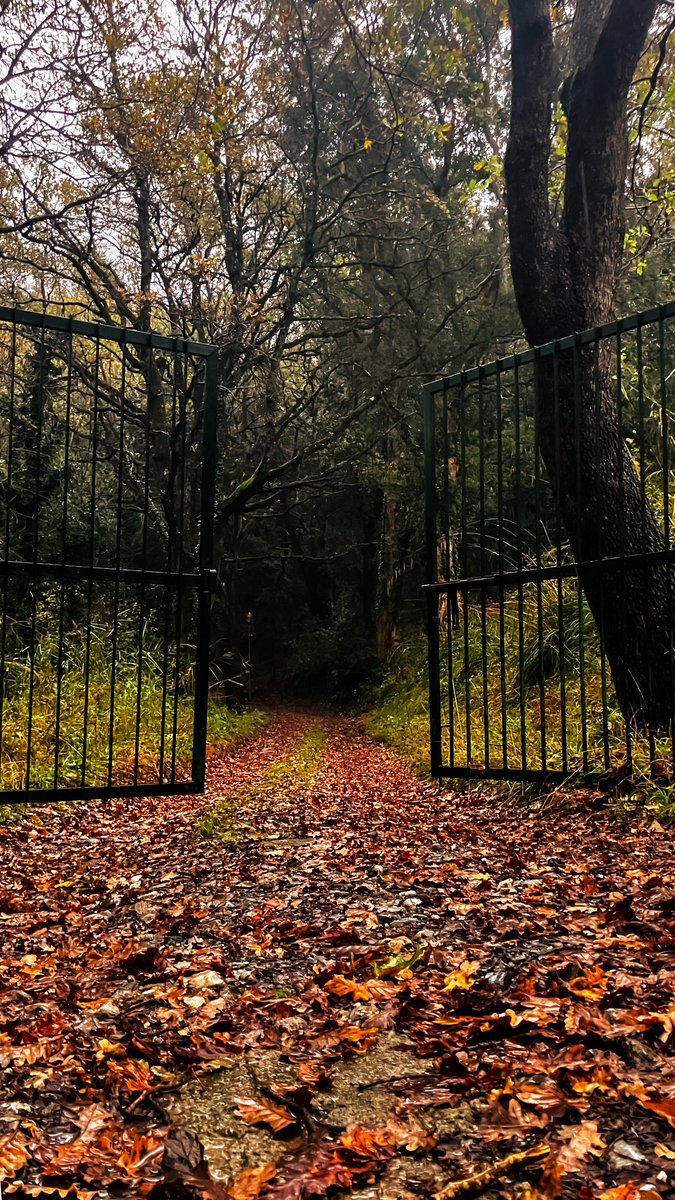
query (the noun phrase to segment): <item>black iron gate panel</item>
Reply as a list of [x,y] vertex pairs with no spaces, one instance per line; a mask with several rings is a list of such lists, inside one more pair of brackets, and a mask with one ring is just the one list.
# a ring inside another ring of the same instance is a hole
[[[671,777],[675,760],[673,742],[673,605],[675,597],[673,534],[675,486],[675,303],[436,381],[425,393],[427,587],[432,770],[439,776],[541,781],[624,771],[634,776]],[[656,679],[643,674],[637,654],[663,616],[664,630],[654,659]],[[661,597],[659,621],[653,620],[655,589]],[[622,662],[621,636],[625,638],[627,664]]]
[[208,689],[216,428],[216,359],[213,347],[170,337],[0,307],[0,802],[196,791],[204,786]]

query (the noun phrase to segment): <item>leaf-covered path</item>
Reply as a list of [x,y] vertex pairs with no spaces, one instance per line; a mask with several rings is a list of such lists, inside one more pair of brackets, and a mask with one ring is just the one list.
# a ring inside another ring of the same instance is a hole
[[208,796],[41,809],[0,837],[4,881],[0,887],[0,1171],[4,1196],[132,1196],[302,1200],[334,1191],[386,1198],[469,1195],[452,1183],[487,1170],[468,1190],[494,1197],[666,1200],[675,1189],[675,880],[671,834],[657,826],[624,826],[589,808],[531,812],[495,798],[445,794],[415,778],[403,763],[345,719],[287,713],[277,716],[258,739],[212,762]]

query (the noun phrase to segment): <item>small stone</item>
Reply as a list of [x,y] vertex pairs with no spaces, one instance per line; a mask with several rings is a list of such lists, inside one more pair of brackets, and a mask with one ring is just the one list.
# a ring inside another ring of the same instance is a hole
[[618,1171],[624,1170],[647,1161],[646,1157],[638,1147],[631,1144],[623,1139],[618,1139],[611,1147],[607,1155],[607,1160],[613,1170]]
[[226,986],[226,982],[222,975],[213,970],[205,970],[194,975],[186,980],[186,987],[188,991],[197,992]]

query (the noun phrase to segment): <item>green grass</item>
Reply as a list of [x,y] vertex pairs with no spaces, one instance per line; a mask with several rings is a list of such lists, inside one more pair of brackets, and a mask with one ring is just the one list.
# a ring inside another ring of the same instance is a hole
[[12,805],[4,805],[0,804],[0,829],[7,829],[20,824],[25,819],[27,812],[27,806],[22,804]]
[[421,776],[429,773],[429,716],[427,654],[426,641],[420,636],[404,640],[394,651],[390,659],[384,681],[379,689],[375,704],[363,717],[363,723],[370,736],[389,745],[404,757]]
[[252,787],[234,796],[223,798],[198,820],[195,826],[195,835],[201,840],[218,840],[235,844],[241,839],[244,822],[244,809],[262,809],[274,793],[282,790],[296,792],[310,787],[320,770],[324,756],[327,738],[326,731],[320,728],[309,731],[302,739],[294,751],[267,768]]
[[[470,605],[467,638],[464,625],[452,635],[453,690],[451,721],[447,634],[442,639],[443,759],[449,765],[452,747],[457,766],[485,767],[488,761],[497,770],[505,767],[566,771],[571,776],[607,770],[603,730],[606,724],[610,769],[621,766],[626,760],[625,728],[608,669],[603,665],[597,629],[584,601],[580,605],[576,580],[565,580],[560,595],[555,581],[543,582],[540,609],[535,585],[525,585],[522,627],[519,619],[517,594],[507,595],[502,616],[498,603],[489,603],[484,616],[478,603]],[[429,733],[426,642],[419,636],[397,647],[375,704],[364,720],[368,731],[403,754],[419,772],[429,771]],[[643,735],[633,735],[633,773],[653,794],[655,786],[648,783],[652,764],[648,739]],[[656,741],[655,758],[670,762],[670,740],[665,736]],[[665,811],[674,804],[664,799],[661,808]],[[546,738],[541,737],[545,719]]]
[[[114,661],[109,613],[101,608],[93,614],[89,644],[80,624],[73,620],[60,636],[52,598],[38,613],[34,656],[30,655],[26,628],[15,623],[9,630],[5,660],[0,763],[0,790],[22,790],[26,785],[26,767],[30,745],[30,788],[75,787],[107,784],[109,769],[113,785],[160,782],[174,774],[177,780],[191,778],[194,707],[193,646],[184,642],[181,662],[165,659],[161,641],[148,629],[144,630],[143,647],[139,655],[138,610],[131,605],[121,611]],[[230,746],[257,733],[267,720],[260,712],[233,713],[213,690],[209,706],[209,747]],[[55,768],[58,750],[58,774]]]

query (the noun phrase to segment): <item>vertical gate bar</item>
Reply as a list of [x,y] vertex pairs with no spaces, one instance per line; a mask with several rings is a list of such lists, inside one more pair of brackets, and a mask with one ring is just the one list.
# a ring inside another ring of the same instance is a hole
[[[665,551],[672,551],[671,532],[670,489],[670,428],[667,396],[665,338],[665,326],[663,313],[660,313],[658,323],[659,366],[663,446],[663,506]],[[675,697],[673,632],[672,621],[669,625],[669,648],[670,704],[671,770],[675,769],[675,720],[674,701]],[[673,596],[672,591],[672,574],[673,564],[669,556],[666,566],[667,608],[668,613],[672,613]]]
[[93,380],[93,407],[91,417],[91,480],[89,536],[89,560],[90,572],[87,591],[87,619],[85,660],[83,738],[81,781],[81,787],[86,786],[89,720],[89,706],[91,662],[93,596],[93,568],[95,561],[96,508],[99,398],[101,341],[99,328],[95,341],[94,375]]
[[[448,428],[448,392],[447,383],[443,384],[440,429],[441,455],[440,471],[441,475],[441,491],[442,499],[440,516],[441,520],[442,536],[441,544],[437,555],[441,560],[439,569],[441,578],[447,582],[450,577],[450,535],[449,512],[449,469],[448,465],[449,455]],[[449,675],[448,682],[448,721],[447,726],[450,730],[449,761],[454,759],[451,727],[452,715],[450,654],[451,646],[450,613],[451,594],[446,592],[446,615],[448,662]],[[444,718],[443,705],[444,699],[441,679],[441,737],[443,743],[446,724]],[[442,642],[442,631],[440,603],[439,595],[439,647]],[[442,750],[445,761],[444,745]]]
[[[604,588],[600,588],[600,652],[601,674],[603,758],[605,771],[609,769],[610,763],[608,696],[607,677],[607,664],[603,633],[604,625]],[[599,514],[602,510],[602,499],[600,491],[601,479],[600,465],[598,459],[599,450],[601,443],[601,389],[596,386],[594,390],[595,440],[595,494],[596,510]],[[597,380],[600,376],[600,358],[599,333],[596,329],[593,345],[593,377]],[[607,557],[603,552],[602,558]]]
[[[35,673],[35,661],[38,594],[38,574],[35,570],[32,581],[32,614],[31,619],[29,701],[26,761],[26,776],[25,791],[30,791]],[[38,415],[36,433],[35,458],[35,510],[33,526],[33,560],[36,567],[39,559],[40,499],[43,417],[43,406],[41,396],[37,408]],[[40,370],[44,362],[45,344],[45,315],[43,312],[39,341],[39,358]]]
[[[498,526],[498,560],[500,573],[506,570],[504,536],[504,481],[503,438],[502,423],[503,417],[502,398],[501,365],[498,361],[496,369],[496,410],[497,432],[497,504]],[[502,769],[508,769],[507,685],[506,676],[505,598],[505,588],[502,582],[499,587],[499,630],[501,727],[502,741]]]
[[182,390],[179,394],[178,402],[180,417],[180,470],[177,571],[178,577],[176,588],[175,663],[173,707],[173,729],[171,763],[171,782],[176,783],[177,747],[179,732],[179,725],[182,648],[184,588],[183,584],[184,564],[184,533],[185,511],[187,424],[188,383],[190,363],[188,352],[184,351],[182,355]]
[[[644,375],[644,341],[642,324],[639,319],[636,332],[637,354],[638,410],[638,438],[641,522],[641,545],[646,545],[647,477],[645,430],[646,415],[645,410]],[[650,778],[656,778],[656,739],[652,727],[647,730]],[[646,570],[643,575],[644,585],[648,586],[648,573]],[[651,670],[648,665],[648,684],[651,691]]]
[[541,575],[542,561],[541,531],[542,525],[541,496],[542,483],[541,479],[540,436],[539,430],[540,422],[540,356],[535,348],[533,371],[534,397],[534,477],[535,503],[535,558],[538,575],[536,585],[537,633],[539,680],[540,728],[540,768],[544,773],[547,769],[548,752],[546,712],[546,688],[544,672],[543,645],[543,600]]
[[[467,487],[467,403],[464,379],[462,378],[460,394],[460,468],[461,490],[461,528],[463,563],[462,575],[468,576],[469,570],[467,510],[468,506]],[[470,767],[472,758],[471,672],[470,657],[470,616],[469,589],[463,589],[464,669],[466,765]]]
[[[456,592],[447,591],[446,600],[447,656],[448,681],[447,686],[449,747],[448,764],[451,769],[455,766],[455,732],[453,627],[455,606],[457,602]],[[443,491],[444,495],[443,508],[444,514],[445,556],[444,576],[449,582],[452,572],[450,549],[450,459],[448,428],[448,386],[446,381],[443,388]]]
[[[577,596],[577,612],[579,651],[579,674],[582,745],[582,765],[584,771],[588,770],[589,761],[585,644],[585,604],[584,595],[580,580],[577,574],[576,592]],[[577,511],[581,512],[583,489],[582,452],[582,416],[580,386],[580,340],[576,334],[573,349],[574,448],[576,473],[576,495]],[[578,562],[583,561],[584,553],[582,527],[580,522],[579,529]]]
[[[437,528],[438,512],[436,472],[435,421],[435,399],[433,393],[425,389],[423,393],[424,415],[425,503],[426,580],[429,585],[437,582]],[[427,605],[427,624],[431,771],[437,775],[443,764],[441,724],[439,606],[438,594],[432,586],[426,591]]]
[[192,767],[192,778],[198,788],[203,789],[205,783],[207,743],[210,658],[210,637],[212,594],[207,575],[214,568],[215,484],[217,444],[218,354],[215,350],[204,359],[204,405],[202,433],[199,567],[202,578],[198,598],[194,721]]
[[[61,544],[61,566],[65,564],[67,555],[68,535],[68,500],[70,461],[70,431],[72,400],[72,375],[73,337],[72,326],[68,335],[68,347],[65,418],[65,441],[63,471],[63,498]],[[55,717],[54,762],[54,789],[58,789],[61,734],[62,691],[64,667],[65,606],[66,584],[65,574],[62,574],[60,587],[57,674],[57,687]]]
[[560,392],[560,362],[561,354],[560,345],[555,345],[553,357],[553,371],[554,447],[556,484],[554,489],[555,503],[556,543],[555,547],[557,574],[555,584],[556,588],[558,637],[558,656],[560,691],[560,714],[562,771],[569,773],[567,737],[567,714],[564,609],[564,585],[562,576],[563,544],[563,531],[561,489]]
[[450,500],[449,491],[449,450],[448,427],[448,392],[447,383],[444,383],[442,395],[442,421],[441,428],[442,462],[441,472],[442,484],[442,515],[444,542],[441,548],[443,560],[443,575],[446,581],[450,579],[450,530],[449,507]]
[[[487,571],[485,474],[485,404],[483,373],[479,369],[478,384],[479,424],[478,438],[479,442],[479,496],[480,550],[481,573],[484,577]],[[483,705],[484,751],[484,764],[487,769],[491,768],[490,753],[490,715],[489,672],[487,635],[487,601],[486,588],[482,586],[480,592],[481,614],[482,701]]]
[[127,358],[126,330],[124,328],[121,349],[119,454],[117,488],[115,561],[117,570],[114,589],[112,646],[111,653],[111,674],[108,761],[108,786],[112,786],[114,757],[116,685],[117,675],[117,653],[119,629],[120,576],[122,538],[124,455],[125,450],[126,384]]
[[[4,548],[5,569],[10,559],[11,521],[11,510],[10,501],[12,490],[13,456],[13,444],[15,417],[15,380],[17,345],[16,313],[14,313],[10,345],[9,412],[6,489],[5,493]],[[8,599],[9,577],[6,569],[3,580],[2,621],[2,630],[0,636],[0,787],[2,783],[3,714],[4,710],[6,649],[7,641]]]
[[[625,526],[626,522],[625,501],[625,467],[624,456],[626,452],[623,429],[623,404],[622,395],[623,381],[622,360],[623,348],[621,326],[619,321],[615,340],[616,374],[617,468],[618,485],[620,578],[622,582],[621,593],[621,626],[625,639],[626,633],[626,619],[625,586],[626,582],[625,551]],[[626,756],[628,766],[632,774],[633,762],[633,745],[630,722],[626,720],[624,725]]]
[[[177,378],[179,359],[175,338],[172,356],[172,408],[170,445],[171,465],[168,483],[171,517],[168,523],[167,536],[167,571],[172,572],[174,565],[173,559],[174,551],[174,511],[173,506],[175,473],[177,460],[176,448]],[[164,621],[162,683],[162,706],[160,736],[159,780],[161,784],[164,779],[168,693],[169,653],[171,618],[171,607],[173,596],[173,586],[168,580],[164,589]]]
[[[516,545],[517,567],[519,572],[524,568],[523,553],[522,473],[521,466],[521,409],[519,364],[517,359],[514,366],[514,442],[515,468],[514,487],[515,491],[514,504],[516,527]],[[518,622],[518,670],[521,765],[523,770],[528,770],[527,735],[527,714],[525,693],[524,676],[525,635],[524,626],[524,586],[520,581],[517,588]]]
[[152,380],[156,367],[154,359],[154,335],[151,331],[148,336],[148,342],[146,358],[145,436],[144,441],[144,478],[141,553],[141,570],[139,608],[137,685],[133,779],[134,785],[138,786],[140,747],[140,737],[142,714],[142,697],[145,632],[146,575],[148,548],[149,483],[150,473],[150,433]]

